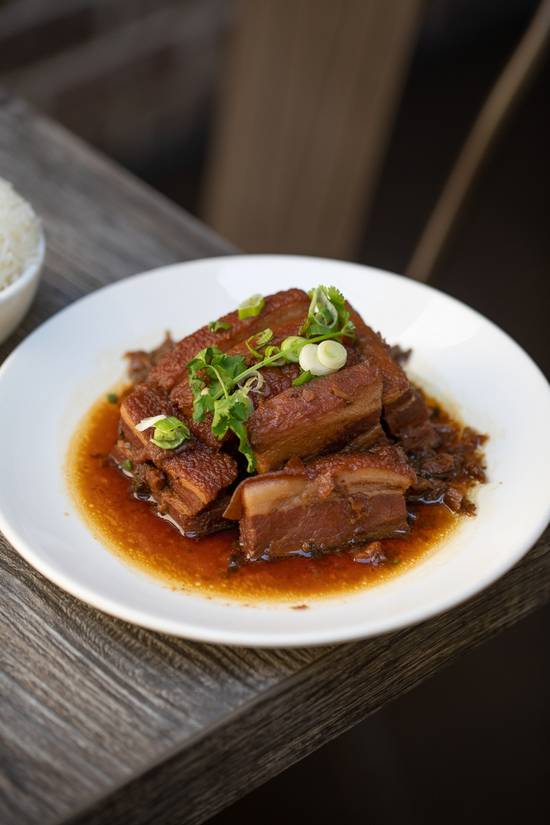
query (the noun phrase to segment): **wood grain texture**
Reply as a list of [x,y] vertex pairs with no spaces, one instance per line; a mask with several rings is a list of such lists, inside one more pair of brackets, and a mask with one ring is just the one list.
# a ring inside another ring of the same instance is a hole
[[214,138],[204,208],[205,220],[247,252],[262,251],[304,253],[334,257],[355,257],[378,175],[423,4],[421,0],[259,0],[242,0],[234,40],[229,54],[227,76]]
[[[94,610],[47,582],[0,537],[0,823],[23,825],[63,823],[128,825],[200,822],[422,680],[466,650],[521,619],[550,598],[550,535],[549,531],[527,558],[492,588],[460,608],[420,626],[374,640],[333,648],[264,651],[201,645],[139,629]],[[227,244],[147,188],[109,164],[54,125],[35,116],[21,104],[6,98],[0,99],[0,175],[9,177],[44,216],[49,247],[45,276],[35,304],[18,337],[82,294],[136,271],[182,259],[229,252]],[[15,468],[1,468],[0,483],[8,483]],[[16,343],[16,337],[2,347],[0,358]]]

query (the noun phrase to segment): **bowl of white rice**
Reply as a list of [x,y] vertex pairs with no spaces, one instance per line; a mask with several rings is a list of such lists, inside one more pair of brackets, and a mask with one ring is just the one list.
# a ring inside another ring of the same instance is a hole
[[45,252],[45,241],[40,221],[29,203],[17,193],[9,182],[0,177],[0,343],[14,331],[29,309],[37,288]]

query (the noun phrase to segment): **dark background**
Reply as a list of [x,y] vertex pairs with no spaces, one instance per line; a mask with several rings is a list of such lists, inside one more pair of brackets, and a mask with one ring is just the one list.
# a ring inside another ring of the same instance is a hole
[[[391,823],[550,822],[547,788],[550,777],[550,611],[548,607],[468,656],[215,818],[218,825],[240,822]],[[5,0],[0,3],[0,84],[26,97],[195,214],[200,214],[201,193],[228,40],[238,21],[239,7],[229,0],[102,0]],[[537,7],[531,0],[432,0],[426,4],[414,52],[358,256],[365,263],[396,271],[404,271],[435,200],[478,110]],[[549,375],[550,369],[548,322],[550,304],[548,203],[550,63],[547,59],[497,142],[477,181],[457,228],[432,278],[432,283],[478,309],[514,336]]]

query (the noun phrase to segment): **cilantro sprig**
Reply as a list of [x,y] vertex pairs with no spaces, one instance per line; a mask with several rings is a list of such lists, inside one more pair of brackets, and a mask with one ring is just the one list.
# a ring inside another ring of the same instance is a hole
[[307,295],[311,298],[307,318],[301,330],[301,335],[307,338],[310,343],[331,338],[348,337],[353,338],[355,334],[355,327],[350,318],[350,314],[346,307],[346,302],[342,293],[334,286],[327,287],[320,285],[309,291]]
[[193,420],[201,422],[209,412],[213,415],[211,427],[212,431],[217,438],[222,439],[230,429],[239,438],[239,450],[247,458],[247,470],[252,473],[255,468],[255,458],[247,435],[246,422],[254,408],[248,394],[259,387],[260,383],[257,378],[262,367],[275,365],[282,359],[279,347],[269,347],[265,355],[259,362],[247,367],[245,358],[240,355],[229,355],[216,347],[207,347],[198,353],[188,365],[190,384],[193,395]]

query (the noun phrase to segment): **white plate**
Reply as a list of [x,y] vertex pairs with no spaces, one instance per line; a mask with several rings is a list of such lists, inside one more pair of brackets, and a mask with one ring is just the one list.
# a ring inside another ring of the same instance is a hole
[[[204,260],[167,267],[137,276],[91,294],[49,320],[19,346],[0,370],[0,527],[19,552],[45,576],[76,596],[106,612],[156,630],[205,641],[254,646],[291,646],[329,643],[370,636],[423,620],[468,598],[503,574],[532,546],[550,518],[550,442],[542,437],[550,419],[550,389],[543,375],[516,343],[482,316],[436,290],[381,271],[342,262],[287,256],[240,256]],[[467,519],[437,550],[404,574],[357,594],[309,602],[310,610],[296,611],[284,605],[245,606],[170,590],[160,582],[126,565],[90,534],[69,496],[63,470],[68,441],[83,414],[102,393],[122,377],[121,354],[129,349],[154,346],[169,328],[177,338],[229,310],[253,292],[269,293],[293,286],[308,288],[318,283],[336,284],[372,326],[382,331],[388,340],[415,349],[410,370],[441,398],[452,401],[468,423],[491,436],[487,449],[490,483],[479,489],[477,518]]]

